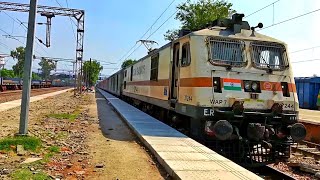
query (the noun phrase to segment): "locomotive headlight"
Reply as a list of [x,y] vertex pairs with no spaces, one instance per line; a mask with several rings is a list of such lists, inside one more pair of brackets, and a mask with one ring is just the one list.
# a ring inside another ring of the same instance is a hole
[[253,90],[256,91],[257,91],[258,87],[258,86],[257,82],[253,82],[252,85],[251,85]]
[[245,81],[244,85],[246,90],[250,90],[251,88],[251,83],[249,81]]

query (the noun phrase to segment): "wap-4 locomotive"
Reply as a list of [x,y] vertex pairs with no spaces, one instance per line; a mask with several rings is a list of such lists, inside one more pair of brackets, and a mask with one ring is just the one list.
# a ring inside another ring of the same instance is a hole
[[152,51],[133,65],[119,71],[97,85],[99,87],[122,98],[132,104],[173,126],[202,143],[212,148],[217,152],[243,165],[256,166],[263,165],[286,159],[290,156],[290,146],[293,142],[303,140],[306,134],[306,128],[298,120],[299,105],[290,61],[288,55],[286,44],[276,39],[256,32],[255,28],[264,26],[260,23],[257,27],[250,27],[247,21],[242,21],[243,14],[236,14],[230,19],[222,19],[214,21],[209,27],[193,32],[181,33],[179,38],[158,49]]

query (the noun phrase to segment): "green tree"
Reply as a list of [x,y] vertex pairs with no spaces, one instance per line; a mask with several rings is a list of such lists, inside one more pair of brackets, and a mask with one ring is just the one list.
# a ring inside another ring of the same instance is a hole
[[100,63],[95,60],[91,61],[85,61],[82,68],[83,69],[83,73],[85,82],[87,82],[89,86],[91,86],[95,84],[99,77],[100,72],[103,68],[100,64]]
[[[231,8],[233,4],[228,2],[224,0],[200,0],[194,3],[189,0],[177,6],[178,11],[175,18],[180,21],[182,25],[181,29],[186,29],[194,31],[204,28],[207,24],[217,19],[221,18],[225,18],[236,12]],[[168,30],[164,36],[165,40],[171,41],[177,38],[179,31],[177,30]]]
[[165,32],[167,33],[165,34],[164,35],[164,39],[167,40],[172,41],[178,38],[179,30],[169,30]]
[[54,61],[50,59],[48,59],[42,58],[40,62],[39,61],[39,65],[41,68],[42,73],[41,75],[43,79],[47,80],[49,78],[50,74],[50,72],[56,68],[56,65]]
[[128,59],[126,60],[122,63],[121,68],[123,69],[131,65],[136,63],[138,61],[136,60]]
[[0,68],[0,75],[1,77],[10,78],[14,78],[15,76],[15,75],[13,70],[2,69],[2,71]]
[[36,73],[32,72],[32,80],[41,80],[41,77]]
[[16,76],[17,75],[18,77],[22,77],[23,76],[23,72],[25,56],[25,48],[21,46],[19,47],[17,47],[16,50],[12,50],[10,54],[11,56],[12,57],[17,60],[17,62],[12,68]]

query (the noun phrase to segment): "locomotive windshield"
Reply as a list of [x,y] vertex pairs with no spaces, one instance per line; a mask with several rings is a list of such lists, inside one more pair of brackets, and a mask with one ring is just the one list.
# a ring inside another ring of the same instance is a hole
[[244,52],[245,48],[245,44],[243,41],[237,40],[226,39],[218,38],[210,38],[209,41],[209,59],[212,64],[219,65],[229,65],[233,66],[242,67],[245,63]]
[[284,46],[280,44],[263,42],[252,42],[251,45],[251,56],[253,63],[256,68],[264,69],[283,70],[288,66],[287,58]]

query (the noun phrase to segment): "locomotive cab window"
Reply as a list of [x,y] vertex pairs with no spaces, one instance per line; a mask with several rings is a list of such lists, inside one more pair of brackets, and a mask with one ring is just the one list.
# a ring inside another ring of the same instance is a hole
[[150,76],[150,80],[155,81],[159,80],[158,79],[158,70],[159,58],[159,54],[156,55],[151,57],[151,69]]
[[253,63],[253,64],[256,68],[265,69],[279,70],[283,70],[288,66],[286,53],[285,48],[283,45],[277,43],[261,42],[252,42],[251,45],[251,55]]
[[184,43],[182,47],[182,51],[181,66],[184,67],[189,66],[191,62],[190,48],[190,44],[189,43],[185,43],[185,45]]
[[240,67],[244,66],[246,62],[244,53],[245,49],[245,45],[244,41],[237,40],[233,39],[213,38],[209,38],[209,48],[208,46],[209,54],[209,60],[212,64],[216,65],[229,66],[233,66]]

